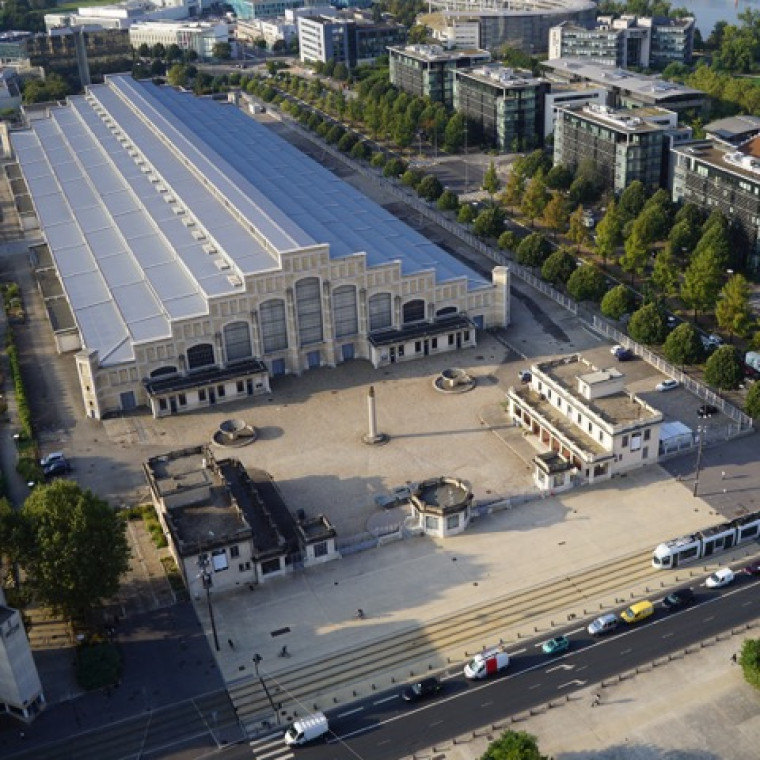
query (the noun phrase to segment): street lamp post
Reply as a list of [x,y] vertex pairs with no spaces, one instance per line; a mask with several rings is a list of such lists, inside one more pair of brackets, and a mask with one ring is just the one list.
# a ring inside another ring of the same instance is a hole
[[693,491],[693,497],[697,497],[702,459],[703,443],[707,430],[707,426],[697,426],[698,440],[698,445],[695,477]]
[[270,694],[263,677],[259,671],[259,664],[263,659],[259,653],[255,653],[253,657],[253,661],[255,668],[256,675],[258,678],[270,704],[278,724],[280,723],[279,711],[275,705]]
[[198,559],[198,565],[201,571],[199,576],[201,580],[202,584],[206,591],[206,595],[209,615],[211,624],[213,638],[216,651],[220,651],[220,648],[211,598],[210,590],[212,585],[212,577],[208,570],[210,560],[207,553],[200,553]]

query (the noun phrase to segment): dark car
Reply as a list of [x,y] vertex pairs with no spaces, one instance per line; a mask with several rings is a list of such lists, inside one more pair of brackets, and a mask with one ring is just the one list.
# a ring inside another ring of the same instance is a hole
[[635,354],[631,350],[626,348],[622,348],[615,353],[615,358],[620,362],[629,361],[635,359]]
[[695,599],[694,592],[690,589],[684,589],[678,590],[665,597],[663,601],[663,606],[669,610],[674,610],[682,608],[693,603]]
[[760,575],[760,561],[756,561],[743,568],[743,573],[750,575]]
[[71,468],[68,462],[64,458],[53,462],[42,470],[46,478],[51,478],[62,477],[70,472]]
[[718,413],[719,411],[717,407],[713,405],[709,404],[702,404],[698,409],[698,416],[701,418],[711,417],[713,415]]
[[401,695],[402,699],[408,702],[412,702],[436,695],[442,690],[442,685],[438,679],[434,677],[429,677],[414,683],[410,684],[402,690]]

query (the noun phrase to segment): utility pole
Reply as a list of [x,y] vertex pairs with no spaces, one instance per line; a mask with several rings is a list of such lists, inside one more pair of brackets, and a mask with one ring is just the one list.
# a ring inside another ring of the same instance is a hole
[[206,591],[208,610],[211,624],[214,643],[216,651],[220,651],[220,648],[211,598],[212,577],[208,570],[210,560],[208,553],[199,553],[198,561],[198,565],[201,571],[199,576]]

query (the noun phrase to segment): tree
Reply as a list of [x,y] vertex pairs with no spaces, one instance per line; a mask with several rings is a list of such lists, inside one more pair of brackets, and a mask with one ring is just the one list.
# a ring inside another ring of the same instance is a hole
[[605,294],[601,301],[600,308],[603,315],[612,319],[618,320],[625,314],[630,312],[634,303],[634,299],[629,289],[624,285],[621,284],[614,287]]
[[473,227],[473,233],[477,236],[483,238],[494,237],[498,237],[504,229],[504,214],[502,209],[498,206],[493,205],[487,207],[480,212],[474,222]]
[[587,244],[590,238],[590,232],[585,222],[585,212],[582,205],[578,205],[576,209],[569,215],[569,225],[568,236],[576,245],[579,249],[583,245]]
[[391,159],[384,165],[383,176],[387,178],[397,178],[405,172],[406,168],[404,162],[399,159],[395,158]]
[[525,189],[520,206],[521,212],[530,220],[532,225],[535,219],[542,215],[548,201],[548,197],[547,192],[543,178],[543,174],[540,172],[530,179]]
[[433,174],[424,176],[417,188],[418,195],[423,198],[429,201],[435,201],[443,194],[443,187],[440,180]]
[[573,180],[568,190],[568,202],[570,206],[575,206],[581,204],[587,204],[592,202],[596,199],[598,192],[594,183],[586,177],[580,176]]
[[601,256],[605,264],[610,257],[613,256],[622,239],[622,223],[617,211],[615,202],[611,201],[604,216],[597,226],[596,249],[597,254]]
[[550,246],[547,240],[539,233],[532,233],[524,238],[519,244],[516,251],[516,255],[518,263],[524,266],[531,267],[538,267],[542,266],[550,251]]
[[546,205],[543,212],[543,222],[555,235],[565,229],[568,221],[568,215],[566,202],[564,197],[557,191],[553,191],[549,201]]
[[517,732],[507,730],[496,740],[489,745],[479,760],[548,760],[548,758],[540,753],[536,737],[523,731]]
[[[745,402],[745,412],[754,419],[760,419],[760,382],[755,382],[749,389]],[[760,680],[758,684],[760,688]]]
[[212,57],[221,60],[229,60],[231,57],[231,45],[227,42],[218,42],[213,45],[212,50]]
[[457,217],[457,221],[461,224],[470,224],[474,221],[475,217],[475,211],[469,203],[465,203],[460,206]]
[[174,64],[169,69],[167,73],[167,81],[171,86],[178,87],[185,87],[188,81],[189,76],[188,73],[188,66],[181,64]]
[[541,270],[541,278],[554,285],[565,284],[576,269],[577,265],[575,258],[569,250],[565,247],[561,247],[546,258]]
[[684,266],[687,260],[698,243],[701,236],[701,227],[691,222],[687,217],[682,220],[677,222],[670,230],[666,247],[672,256]]
[[520,242],[519,236],[513,230],[507,230],[500,235],[498,239],[498,247],[503,250],[515,251]]
[[643,240],[635,225],[632,234],[627,237],[624,244],[624,253],[619,262],[622,269],[631,275],[632,282],[635,274],[641,276],[646,268],[649,252],[649,247],[644,239]]
[[447,188],[443,192],[438,199],[437,204],[438,209],[442,211],[453,210],[457,210],[459,206],[459,201],[457,195],[451,190]]
[[698,332],[690,323],[684,322],[676,327],[667,337],[663,346],[663,351],[666,357],[671,363],[681,366],[700,363],[704,357],[704,349]]
[[708,359],[705,366],[705,381],[710,385],[720,389],[736,389],[742,381],[743,375],[741,356],[734,346],[725,345],[718,348]]
[[573,181],[573,173],[569,168],[561,164],[557,164],[550,169],[546,176],[546,184],[549,189],[556,190],[567,191],[570,187]]
[[366,161],[370,154],[370,149],[367,144],[360,140],[357,140],[353,145],[350,151],[350,155],[354,160]]
[[709,247],[699,252],[695,251],[691,262],[684,275],[684,279],[680,291],[681,298],[686,306],[694,311],[695,321],[699,313],[710,311],[714,308],[720,291],[723,268],[718,258]]
[[577,301],[590,301],[599,302],[603,296],[606,290],[606,284],[604,276],[596,267],[587,264],[576,268],[567,283],[567,289],[571,296]]
[[744,337],[748,334],[753,322],[753,315],[750,303],[751,290],[748,281],[740,274],[732,275],[721,291],[715,310],[715,315],[719,327],[728,332],[730,336],[737,335]]
[[501,182],[498,176],[494,162],[492,160],[488,169],[484,175],[482,189],[489,193],[491,199],[497,193],[501,186]]
[[465,133],[467,126],[465,117],[461,113],[456,113],[449,119],[444,132],[444,147],[447,152],[454,153],[458,152],[464,144],[465,138]]
[[502,201],[506,206],[515,207],[519,205],[523,195],[525,187],[525,183],[524,176],[520,173],[513,170],[508,177],[505,189],[502,195]]
[[401,181],[405,186],[416,189],[422,181],[423,177],[422,173],[418,170],[414,169],[407,169],[401,177]]
[[646,194],[644,186],[642,182],[638,180],[634,180],[624,189],[619,198],[618,209],[620,216],[624,223],[637,217],[643,209],[646,201]]
[[23,526],[19,555],[28,582],[38,601],[71,618],[89,619],[91,613],[104,599],[114,596],[119,588],[119,579],[128,568],[129,552],[124,523],[108,504],[88,490],[84,491],[72,480],[59,480],[49,485],[40,485],[32,491],[21,511]]
[[667,331],[661,312],[656,305],[652,303],[648,303],[633,313],[628,324],[628,331],[630,336],[638,342],[647,345],[660,344],[665,338]]

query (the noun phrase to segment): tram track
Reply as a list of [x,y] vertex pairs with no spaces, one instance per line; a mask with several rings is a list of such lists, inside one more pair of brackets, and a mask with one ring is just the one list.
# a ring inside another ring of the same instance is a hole
[[[462,609],[450,615],[370,641],[286,671],[265,675],[271,699],[285,711],[304,711],[304,705],[312,705],[334,693],[380,676],[387,678],[389,674],[419,670],[421,662],[432,658],[444,663],[466,659],[468,648],[474,651],[495,640],[508,640],[508,631],[534,622],[549,615],[563,615],[586,604],[610,594],[616,594],[611,606],[621,603],[617,595],[649,578],[663,575],[651,567],[649,552],[635,554],[567,576],[557,578],[538,587],[508,594],[490,600],[486,610],[480,605]],[[271,713],[270,702],[259,680],[251,679],[230,687],[230,695],[243,724]]]

